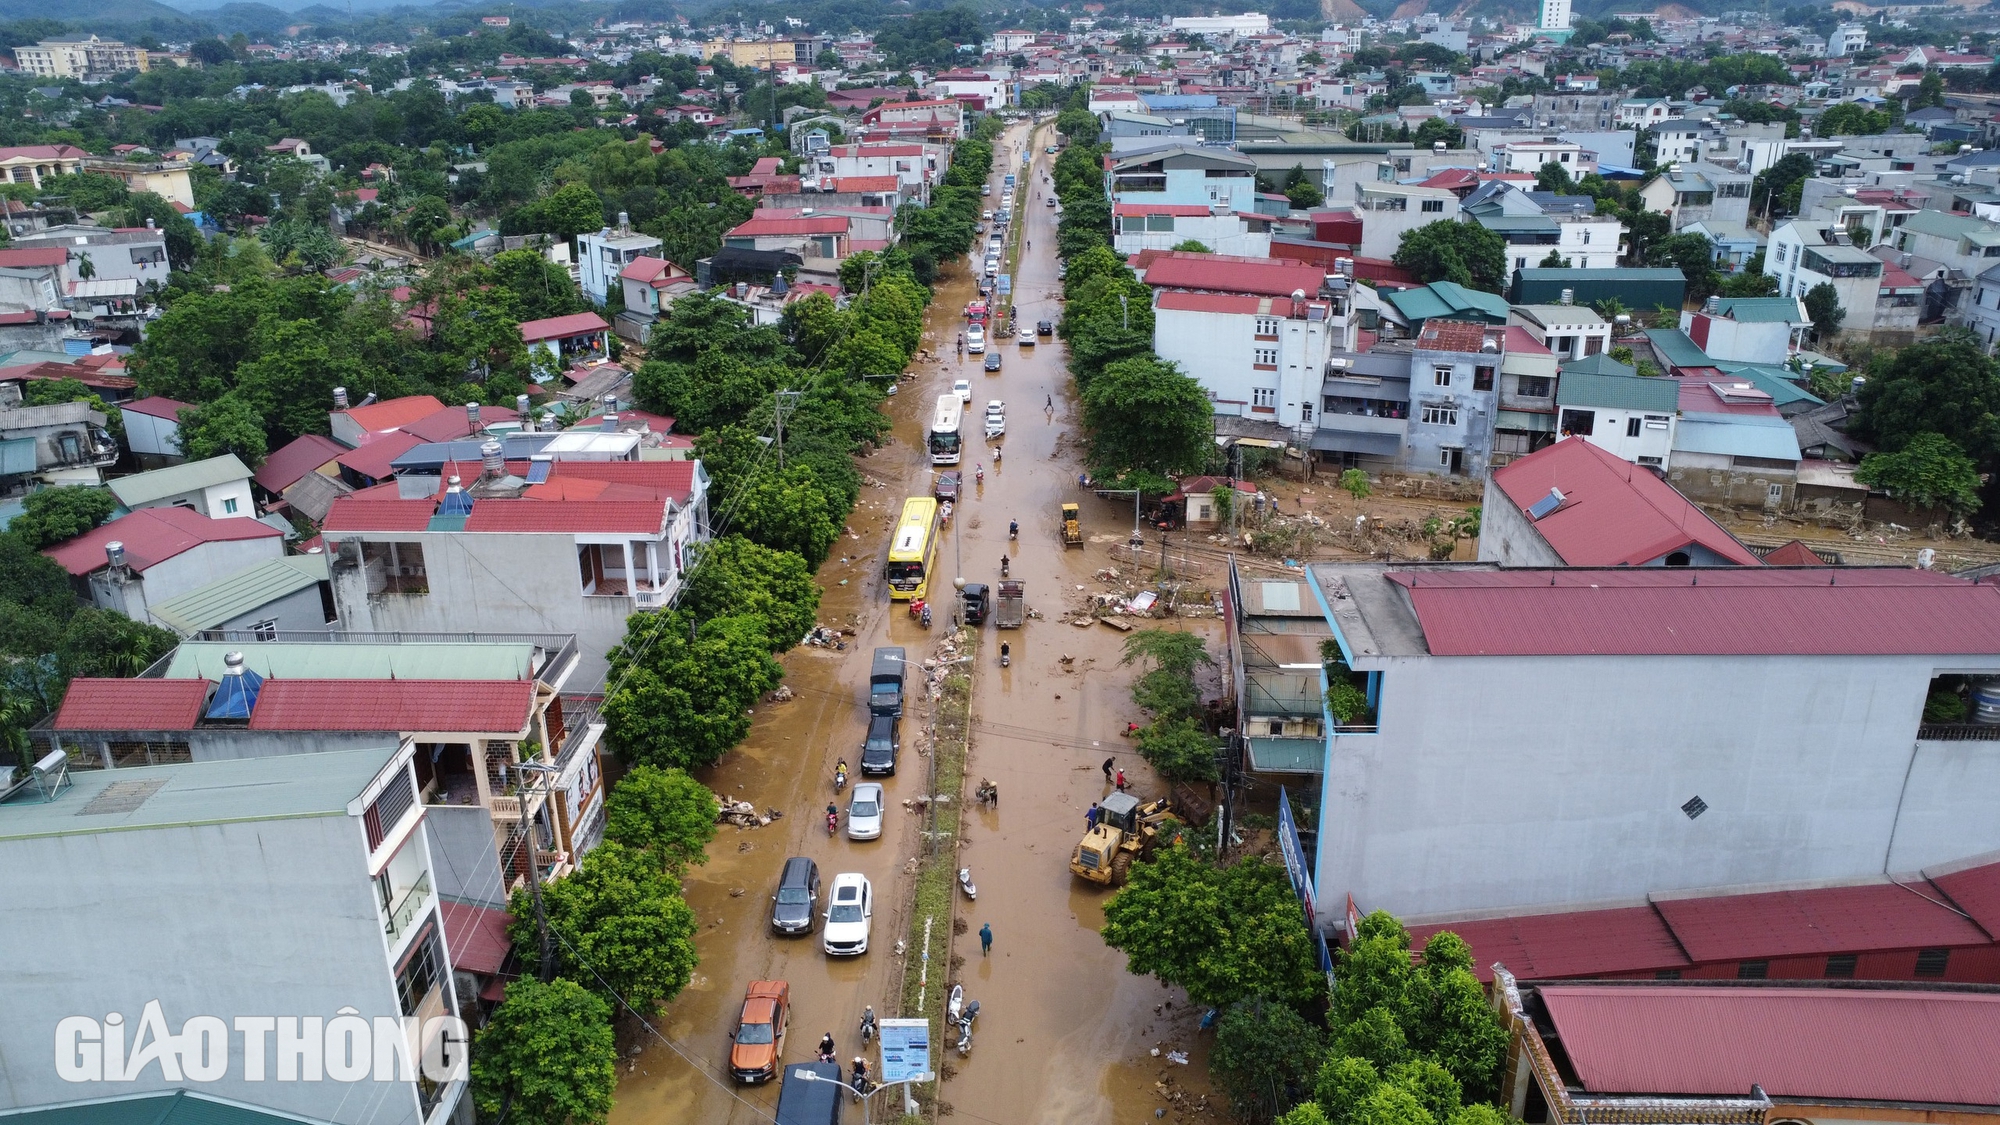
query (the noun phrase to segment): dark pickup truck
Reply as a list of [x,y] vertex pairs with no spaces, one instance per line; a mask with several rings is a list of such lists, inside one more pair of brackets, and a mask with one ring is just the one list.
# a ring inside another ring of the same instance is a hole
[[875,648],[870,676],[869,707],[870,713],[899,716],[903,713],[905,681],[907,665],[904,648],[895,646]]

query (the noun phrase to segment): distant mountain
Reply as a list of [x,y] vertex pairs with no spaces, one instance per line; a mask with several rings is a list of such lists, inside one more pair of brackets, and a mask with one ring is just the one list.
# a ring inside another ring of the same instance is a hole
[[155,20],[186,21],[184,11],[155,0],[64,0],[59,4],[52,4],[45,0],[0,0],[0,22],[36,18],[55,18],[73,27],[83,28],[107,24],[139,24]]

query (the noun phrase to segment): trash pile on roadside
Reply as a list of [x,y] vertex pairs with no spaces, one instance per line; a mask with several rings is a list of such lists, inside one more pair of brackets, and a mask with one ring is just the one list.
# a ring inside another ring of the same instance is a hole
[[752,802],[723,797],[720,801],[720,809],[717,819],[717,824],[729,824],[741,829],[754,829],[764,827],[775,821],[783,818],[783,812],[775,809],[768,809],[760,815]]

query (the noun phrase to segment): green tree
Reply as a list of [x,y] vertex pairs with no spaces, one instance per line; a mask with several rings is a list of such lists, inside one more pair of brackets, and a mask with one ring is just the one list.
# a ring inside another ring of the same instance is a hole
[[763,693],[776,687],[783,677],[761,618],[745,615],[712,618],[698,624],[684,611],[637,614],[628,619],[626,639],[611,653],[613,691],[608,694],[602,711],[613,747],[626,763],[689,768],[710,766],[747,735],[751,722],[746,712]]
[[1172,782],[1215,781],[1220,776],[1215,758],[1218,740],[1207,734],[1194,719],[1160,719],[1142,729],[1138,735],[1139,752],[1161,776]]
[[1459,1108],[1462,1096],[1460,1083],[1449,1071],[1427,1058],[1414,1057],[1389,1068],[1385,1075],[1386,1081],[1411,1093],[1435,1121],[1444,1122]]
[[1086,109],[1066,109],[1057,116],[1056,127],[1073,145],[1092,146],[1097,144],[1101,131],[1101,125],[1097,117]]
[[56,646],[57,666],[62,676],[130,678],[136,676],[172,649],[180,639],[167,630],[135,620],[113,610],[87,606],[77,608],[64,624]]
[[1149,355],[1111,361],[1083,390],[1084,421],[1090,433],[1089,463],[1097,475],[1110,478],[1135,470],[1172,478],[1204,468],[1213,448],[1213,406],[1200,383],[1173,364]]
[[1862,483],[1887,490],[1893,496],[1921,509],[1940,509],[1957,516],[1969,515],[1980,507],[1980,475],[1974,462],[1951,440],[1936,432],[1919,433],[1898,451],[1869,453],[1855,470],[1855,478]]
[[[642,1018],[678,994],[691,978],[698,960],[693,940],[698,925],[693,910],[682,900],[678,886],[654,859],[609,840],[585,855],[577,870],[541,890],[558,974],[582,982],[594,992],[626,1002]],[[538,932],[529,890],[523,887],[511,904],[510,937],[518,954],[531,966],[539,960]]]
[[1689,297],[1700,300],[1714,293],[1722,282],[1714,267],[1714,243],[1708,236],[1697,233],[1684,233],[1669,236],[1653,244],[1647,251],[1647,261],[1652,265],[1679,268],[1687,282]]
[[1355,1109],[1367,1100],[1382,1081],[1377,1069],[1364,1057],[1332,1053],[1316,1073],[1313,1091],[1313,1103],[1319,1108],[1330,1125],[1347,1125]]
[[1152,859],[1133,866],[1128,882],[1105,907],[1104,940],[1127,954],[1129,972],[1154,975],[1166,983],[1184,987],[1193,1003],[1218,1007],[1260,996],[1287,1003],[1309,1003],[1323,988],[1301,910],[1282,866],[1251,856],[1221,869],[1196,858],[1185,846],[1175,845],[1158,850]]
[[782,471],[771,468],[758,474],[735,495],[732,513],[732,529],[753,542],[776,550],[789,551],[801,556],[813,570],[823,562],[840,532],[839,508],[820,483],[817,473],[809,465],[791,464]]
[[1196,239],[1186,239],[1170,248],[1175,252],[1201,253],[1206,254],[1214,252],[1210,247]]
[[1440,1125],[1416,1094],[1401,1086],[1385,1081],[1357,1105],[1349,1116],[1350,1125]]
[[1536,174],[1536,190],[1571,195],[1574,185],[1567,169],[1557,162],[1552,161],[1543,164]]
[[604,206],[601,197],[588,184],[572,182],[564,185],[548,196],[537,213],[541,229],[568,239],[573,239],[580,234],[600,229],[604,221]]
[[1132,632],[1125,638],[1120,665],[1142,664],[1148,670],[1157,670],[1191,679],[1199,668],[1214,665],[1213,657],[1207,652],[1205,639],[1199,634],[1175,629],[1149,628]]
[[1356,500],[1365,498],[1371,494],[1371,484],[1365,471],[1360,469],[1348,469],[1343,472],[1340,481],[1340,486]]
[[1948,329],[1870,364],[1867,383],[1861,388],[1857,434],[1885,451],[1900,451],[1924,433],[1939,433],[1989,471],[2000,464],[2000,370],[1975,336],[1964,330]]
[[1491,292],[1500,292],[1506,280],[1505,242],[1500,235],[1478,224],[1441,220],[1408,230],[1402,234],[1393,258],[1394,264],[1415,274],[1421,282],[1449,281]]
[[1847,312],[1839,303],[1839,293],[1831,283],[1823,282],[1814,286],[1805,293],[1802,299],[1806,311],[1813,324],[1814,339],[1818,341],[1829,341],[1837,334]]
[[1754,213],[1790,213],[1796,211],[1802,183],[1813,174],[1814,168],[1811,156],[1805,153],[1792,153],[1780,159],[1771,167],[1753,177],[1751,208]]
[[706,863],[705,848],[715,835],[720,803],[709,789],[680,769],[665,769],[643,764],[631,768],[613,789],[606,803],[605,838],[637,851],[649,851],[676,875],[688,865]]
[[263,417],[243,396],[229,392],[204,405],[186,408],[179,412],[178,440],[183,454],[190,460],[203,460],[226,454],[234,454],[252,469],[262,462],[268,450]]
[[596,1125],[609,1118],[616,1081],[617,1051],[611,1004],[571,980],[557,979],[545,984],[529,976],[508,984],[503,1002],[474,1040],[470,1071],[473,1097],[483,1118],[518,1120],[529,1125]]
[[1887,132],[1893,122],[1887,113],[1870,110],[1856,103],[1846,102],[1830,106],[1822,112],[1816,123],[1818,135],[1824,137],[1860,135],[1875,135]]
[[1413,141],[1420,149],[1430,149],[1439,141],[1443,141],[1448,149],[1458,149],[1463,147],[1464,139],[1463,130],[1442,117],[1430,117],[1420,123],[1413,135]]
[[1409,1058],[1411,1046],[1396,1014],[1387,1005],[1378,1005],[1365,1011],[1357,1018],[1337,1028],[1332,1042],[1335,1054],[1366,1059],[1377,1072],[1385,1073]]
[[100,526],[110,519],[117,506],[117,500],[108,489],[93,487],[57,487],[42,489],[28,494],[22,501],[24,512],[13,519],[7,530],[31,548],[38,549],[67,541]]
[[1259,998],[1238,1002],[1224,1012],[1216,1027],[1216,1039],[1210,1058],[1210,1071],[1228,1094],[1238,1115],[1253,1120],[1268,1120],[1297,1099],[1301,1091],[1308,1089],[1323,1059],[1320,1030],[1287,1005]]
[[737,535],[726,535],[702,546],[699,561],[689,573],[680,606],[699,620],[745,613],[765,620],[769,637],[777,652],[791,648],[813,628],[822,592],[804,559],[794,552],[767,548]]
[[1941,73],[1933,69],[1925,72],[1919,84],[1918,92],[1911,104],[1912,109],[1942,107],[1945,103],[1946,84]]

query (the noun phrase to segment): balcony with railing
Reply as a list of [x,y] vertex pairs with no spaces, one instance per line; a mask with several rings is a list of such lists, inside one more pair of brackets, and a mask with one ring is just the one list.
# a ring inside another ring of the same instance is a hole
[[412,927],[431,897],[432,890],[430,876],[427,871],[420,875],[415,884],[409,887],[388,912],[385,922],[385,931],[391,944],[397,943]]

